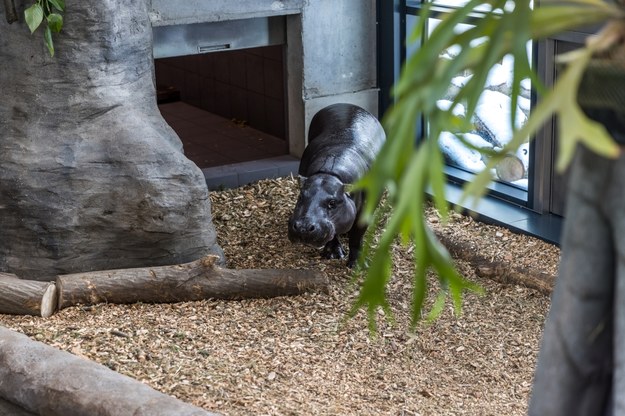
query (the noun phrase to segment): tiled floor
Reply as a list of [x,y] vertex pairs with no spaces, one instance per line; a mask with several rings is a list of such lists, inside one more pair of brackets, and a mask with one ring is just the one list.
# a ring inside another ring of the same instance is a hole
[[176,132],[183,142],[185,155],[202,169],[209,189],[233,188],[263,179],[279,177],[297,173],[299,159],[289,155],[286,141],[272,136],[236,122],[223,118],[180,101],[158,105],[164,118]]
[[223,118],[180,101],[159,105],[159,109],[167,122],[176,132],[183,142],[185,155],[201,168],[207,168],[276,157],[288,154],[288,145],[286,141],[254,129],[241,123]]

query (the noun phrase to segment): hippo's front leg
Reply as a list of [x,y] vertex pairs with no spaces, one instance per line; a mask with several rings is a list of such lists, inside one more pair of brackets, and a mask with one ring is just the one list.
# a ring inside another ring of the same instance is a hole
[[349,268],[353,268],[358,260],[363,241],[363,238],[367,228],[366,224],[361,226],[357,220],[351,229],[348,234],[349,240],[349,256],[347,261],[347,265]]
[[323,249],[322,253],[322,257],[328,259],[340,259],[344,258],[346,254],[342,245],[339,240],[338,236],[336,236],[326,244]]

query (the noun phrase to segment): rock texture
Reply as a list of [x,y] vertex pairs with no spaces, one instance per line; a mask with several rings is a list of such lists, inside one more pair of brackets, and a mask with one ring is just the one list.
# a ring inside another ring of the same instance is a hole
[[15,273],[21,277],[45,280],[57,274],[83,271],[184,263],[211,253],[220,253],[212,223],[208,192],[201,170],[184,156],[180,140],[162,118],[156,106],[152,54],[152,34],[145,0],[90,0],[71,3],[66,12],[63,32],[54,36],[56,56],[50,57],[44,45],[41,29],[31,36],[22,18],[26,2],[16,2],[21,21],[9,26],[0,7],[0,92],[0,231],[0,271]]

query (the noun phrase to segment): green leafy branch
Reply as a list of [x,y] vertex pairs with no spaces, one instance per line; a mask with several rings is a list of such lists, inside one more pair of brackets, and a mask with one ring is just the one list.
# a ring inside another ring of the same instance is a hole
[[54,45],[52,37],[52,33],[58,33],[62,30],[63,24],[63,17],[60,13],[65,10],[65,0],[37,0],[37,2],[24,10],[25,20],[32,34],[39,28],[45,19],[46,23],[44,29],[44,42],[49,51],[50,55],[54,57]]
[[[577,143],[582,142],[605,156],[616,156],[618,149],[604,128],[585,116],[575,99],[581,76],[592,54],[614,42],[614,28],[602,33],[597,41],[591,42],[571,62],[550,92],[542,87],[528,59],[526,46],[529,41],[544,39],[566,30],[612,20],[622,31],[625,10],[599,0],[543,1],[538,8],[532,10],[530,0],[470,0],[466,5],[447,14],[404,66],[399,80],[392,91],[396,101],[383,120],[388,139],[368,174],[354,186],[369,195],[362,217],[363,222],[377,226],[375,212],[377,202],[387,190],[391,212],[376,248],[367,246],[362,252],[371,257],[371,265],[364,272],[364,280],[352,314],[363,307],[367,310],[371,328],[375,326],[375,312],[378,308],[389,309],[385,290],[392,273],[391,246],[398,237],[403,244],[414,243],[414,271],[412,317],[415,325],[420,318],[428,285],[426,276],[429,269],[436,271],[441,289],[428,316],[432,320],[443,310],[446,297],[451,296],[455,311],[459,313],[464,290],[481,291],[476,285],[463,278],[456,270],[450,256],[428,227],[425,218],[426,192],[430,192],[437,208],[445,221],[448,214],[445,190],[444,158],[436,140],[443,131],[451,131],[459,137],[472,130],[471,120],[485,87],[489,70],[509,54],[514,58],[510,118],[511,126],[515,126],[516,107],[521,91],[521,81],[529,77],[542,98],[522,128],[513,127],[513,138],[502,150],[489,154],[487,167],[465,186],[464,198],[478,198],[484,195],[492,178],[491,170],[505,157],[534,135],[547,119],[558,113],[561,126],[561,158],[557,166],[562,168],[570,158]],[[452,78],[466,71],[474,74],[457,94],[449,108],[438,108],[437,101],[449,88]],[[430,7],[426,3],[411,41],[421,39],[426,30]],[[427,140],[415,147],[416,125],[420,116],[428,121]],[[457,26],[476,14],[480,16],[473,27],[461,33],[457,32]],[[444,52],[452,46],[460,52],[452,59],[444,59]],[[466,116],[462,118],[453,113],[458,105],[466,107]]]

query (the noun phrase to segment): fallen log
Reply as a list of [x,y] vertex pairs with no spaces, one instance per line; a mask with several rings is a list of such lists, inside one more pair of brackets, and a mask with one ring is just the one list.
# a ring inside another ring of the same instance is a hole
[[95,416],[132,415],[156,416],[161,415],[202,416],[213,414],[204,410],[159,392],[136,380],[118,373],[104,366],[30,339],[24,335],[0,326],[0,397],[36,415],[65,416],[91,415]]
[[453,240],[448,236],[437,231],[436,235],[439,240],[447,249],[453,258],[462,260],[468,262],[474,269],[477,275],[483,277],[487,277],[498,282],[505,284],[516,284],[537,290],[549,296],[554,288],[556,277],[550,274],[527,268],[523,268],[513,267],[505,263],[491,260],[477,253],[475,247],[471,247],[467,242]]
[[168,303],[216,298],[224,299],[263,298],[300,294],[312,290],[328,291],[327,280],[323,272],[312,270],[254,269],[228,269],[215,266],[216,256],[208,256],[193,262],[179,265],[86,272],[57,276],[56,283],[59,309],[79,304],[88,305],[105,302],[118,304],[142,302],[149,303]]
[[32,315],[47,317],[51,316],[55,311],[57,307],[57,294],[54,282],[45,282],[19,279],[18,277],[12,274],[0,273],[0,313],[7,314]]
[[555,276],[545,273],[525,268],[521,269],[517,268],[511,268],[508,266],[500,264],[492,264],[490,265],[477,265],[475,269],[477,275],[481,277],[486,277],[504,284],[513,284],[520,285],[537,290],[546,295],[550,295],[555,285]]

